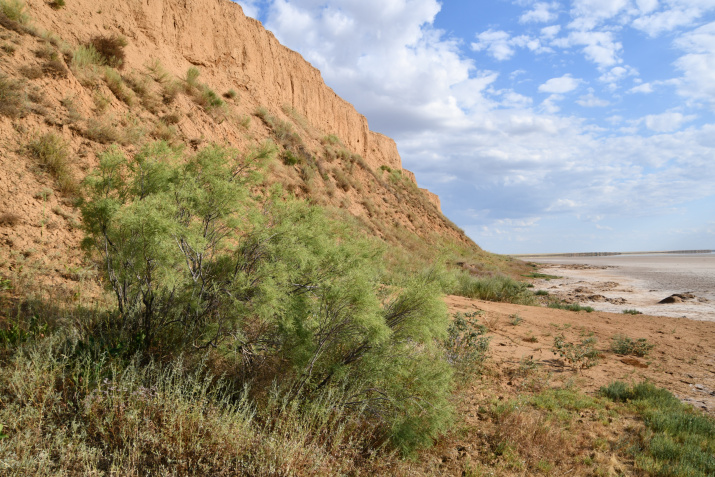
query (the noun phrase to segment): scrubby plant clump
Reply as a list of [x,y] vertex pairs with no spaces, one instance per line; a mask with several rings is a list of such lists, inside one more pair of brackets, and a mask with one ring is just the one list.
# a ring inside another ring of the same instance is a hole
[[24,25],[28,23],[30,19],[29,15],[25,12],[26,6],[22,0],[0,0],[0,13],[1,13],[10,20]]
[[654,345],[644,338],[633,339],[623,335],[617,335],[612,338],[611,348],[614,353],[624,355],[633,355],[641,357],[647,356],[654,347]]
[[0,73],[0,114],[12,118],[19,117],[24,114],[25,106],[25,94],[24,87],[18,82]]
[[367,406],[399,447],[407,451],[427,443],[447,426],[451,413],[447,401],[451,372],[439,346],[446,332],[446,308],[440,297],[440,285],[428,274],[406,279],[389,289],[380,285],[380,254],[372,243],[356,238],[343,226],[328,220],[321,211],[297,200],[284,200],[281,190],[255,195],[253,185],[260,179],[259,164],[276,154],[271,144],[244,157],[233,150],[212,145],[185,159],[179,149],[160,142],[148,145],[132,158],[112,147],[100,157],[100,166],[87,180],[87,198],[81,209],[87,235],[83,245],[97,261],[117,302],[116,323],[128,343],[141,352],[213,349],[237,358],[239,373],[247,384],[277,382],[289,401],[318,398],[339,388],[348,397],[351,406]]
[[116,68],[121,68],[124,63],[126,55],[124,49],[128,44],[125,38],[115,35],[113,36],[96,36],[91,38],[87,46],[91,46],[99,54],[103,60],[103,63]]

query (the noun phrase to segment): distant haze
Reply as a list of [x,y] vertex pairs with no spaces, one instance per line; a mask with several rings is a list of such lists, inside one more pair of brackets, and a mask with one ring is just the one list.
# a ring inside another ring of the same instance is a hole
[[321,71],[328,85],[367,116],[371,128],[396,139],[405,166],[416,173],[418,182],[441,196],[443,212],[487,251],[510,253],[708,249],[715,245],[715,114],[715,2],[708,0],[580,0],[569,1],[497,0],[477,2],[473,0],[239,0],[246,13],[263,21],[282,43],[299,52]]

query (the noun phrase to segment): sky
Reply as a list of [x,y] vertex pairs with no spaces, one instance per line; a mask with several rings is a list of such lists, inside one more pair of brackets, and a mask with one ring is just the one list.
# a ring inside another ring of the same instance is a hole
[[367,117],[371,129],[395,139],[405,168],[415,172],[419,185],[440,195],[443,212],[485,250],[503,254],[536,253],[715,249],[715,0],[239,0],[247,15],[258,19],[286,46],[297,51],[322,73],[325,83]]

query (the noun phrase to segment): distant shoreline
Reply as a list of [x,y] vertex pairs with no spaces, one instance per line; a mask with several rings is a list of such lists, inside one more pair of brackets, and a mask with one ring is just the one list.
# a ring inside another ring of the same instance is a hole
[[[534,285],[559,296],[591,306],[597,310],[618,313],[625,309],[636,309],[646,314],[676,317],[685,317],[698,320],[715,321],[715,253],[663,253],[615,254],[607,256],[559,256],[541,257],[535,260],[541,273],[558,276],[560,279],[536,280]],[[662,304],[662,300],[677,294],[692,294],[693,298],[678,303]]]
[[516,258],[532,258],[547,257],[551,258],[556,257],[585,257],[608,256],[633,255],[652,255],[675,254],[704,254],[715,253],[715,250],[704,250],[687,250],[665,251],[646,251],[624,252],[592,252],[570,253],[554,253],[532,254],[506,254],[509,256]]

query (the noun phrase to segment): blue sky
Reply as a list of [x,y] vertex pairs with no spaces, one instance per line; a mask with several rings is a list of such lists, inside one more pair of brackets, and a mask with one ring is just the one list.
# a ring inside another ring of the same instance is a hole
[[444,212],[484,249],[499,253],[715,249],[715,0],[577,0],[571,1],[479,0],[239,0],[246,14],[262,21],[284,45],[297,51],[321,71],[326,83],[367,117],[371,129],[395,138],[405,167],[415,172],[419,184],[439,194]]

